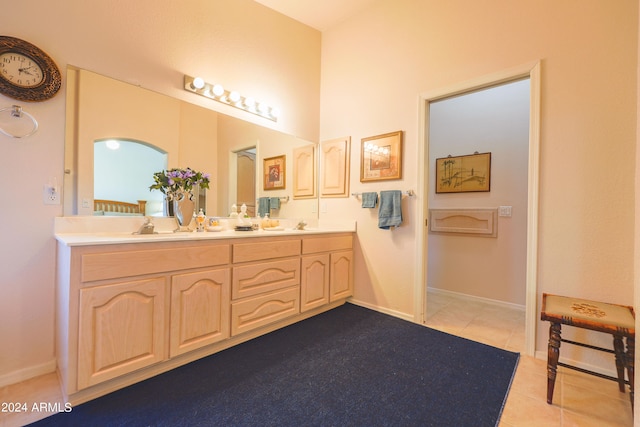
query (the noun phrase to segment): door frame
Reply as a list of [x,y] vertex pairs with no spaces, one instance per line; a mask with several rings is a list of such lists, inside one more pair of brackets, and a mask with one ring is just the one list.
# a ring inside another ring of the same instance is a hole
[[[255,149],[256,160],[255,171],[255,194],[257,199],[259,192],[259,173],[260,171],[258,163],[259,153],[259,145],[260,141],[256,140],[255,144],[251,145],[243,146],[240,148],[235,148],[229,151],[228,170],[228,175],[229,177],[228,182],[227,199],[223,204],[224,207],[226,205],[225,209],[230,209],[231,205],[236,203],[237,197],[237,158],[239,152]],[[231,212],[229,211],[225,216]]]
[[[416,238],[416,254],[428,254],[428,229],[427,224],[428,212],[429,164],[429,119],[430,103],[447,98],[528,78],[530,82],[528,186],[527,229],[525,328],[525,353],[531,356],[535,353],[537,292],[539,192],[540,109],[540,90],[541,66],[540,61],[525,64],[435,90],[419,94],[418,167],[418,194],[422,200],[422,205],[418,205],[417,216],[417,224],[422,224]],[[416,282],[414,288],[415,294],[414,321],[422,324],[426,322],[427,286],[427,263],[417,259],[415,272]]]

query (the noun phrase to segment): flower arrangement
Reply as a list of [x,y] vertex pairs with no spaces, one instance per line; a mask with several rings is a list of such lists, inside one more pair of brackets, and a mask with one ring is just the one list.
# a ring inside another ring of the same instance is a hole
[[182,169],[178,168],[174,168],[169,170],[154,173],[154,184],[149,187],[150,191],[156,189],[160,190],[164,195],[172,196],[180,191],[186,191],[190,192],[196,185],[202,188],[209,188],[210,174],[195,171],[190,168]]

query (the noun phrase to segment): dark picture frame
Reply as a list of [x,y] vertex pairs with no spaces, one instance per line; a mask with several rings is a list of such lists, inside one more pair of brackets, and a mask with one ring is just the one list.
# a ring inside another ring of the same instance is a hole
[[437,158],[435,166],[436,171],[435,182],[435,194],[446,193],[479,192],[490,192],[491,164],[491,152],[485,153],[475,153],[470,155],[454,156],[450,156],[443,158]]

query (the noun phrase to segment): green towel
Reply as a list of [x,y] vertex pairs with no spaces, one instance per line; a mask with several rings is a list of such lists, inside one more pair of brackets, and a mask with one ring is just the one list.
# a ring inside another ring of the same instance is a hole
[[259,217],[263,217],[268,214],[270,213],[270,201],[269,197],[260,197],[258,200],[258,215]]
[[270,209],[272,210],[277,209],[275,210],[280,209],[280,198],[278,197],[271,197],[269,200]]
[[402,213],[401,206],[402,192],[398,190],[393,190],[389,191],[381,191],[380,194],[379,219],[379,228],[384,229],[389,229],[392,227],[398,227],[402,222]]
[[378,200],[378,193],[376,192],[365,192],[361,194],[362,200],[362,208],[375,208],[377,204]]

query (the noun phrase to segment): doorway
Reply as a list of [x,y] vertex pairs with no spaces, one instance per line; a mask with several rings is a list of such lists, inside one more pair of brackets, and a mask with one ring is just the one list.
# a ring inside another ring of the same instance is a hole
[[255,179],[256,175],[256,147],[250,148],[236,152],[236,199],[234,203],[239,207],[244,204],[247,206],[247,214],[251,217],[255,217],[256,189]]
[[[525,284],[525,354],[533,355],[535,348],[536,305],[537,293],[536,288],[537,254],[538,191],[539,143],[540,67],[539,63],[525,65],[462,83],[430,93],[422,94],[420,98],[420,108],[419,169],[419,192],[422,196],[422,205],[418,211],[418,222],[424,225],[417,239],[417,253],[428,254],[428,211],[429,207],[428,194],[430,179],[434,174],[430,172],[429,142],[429,120],[431,103],[445,99],[528,78],[530,82],[528,166],[527,179],[526,263]],[[416,305],[415,309],[417,322],[424,323],[426,319],[427,297],[427,262],[417,262],[415,297]]]

